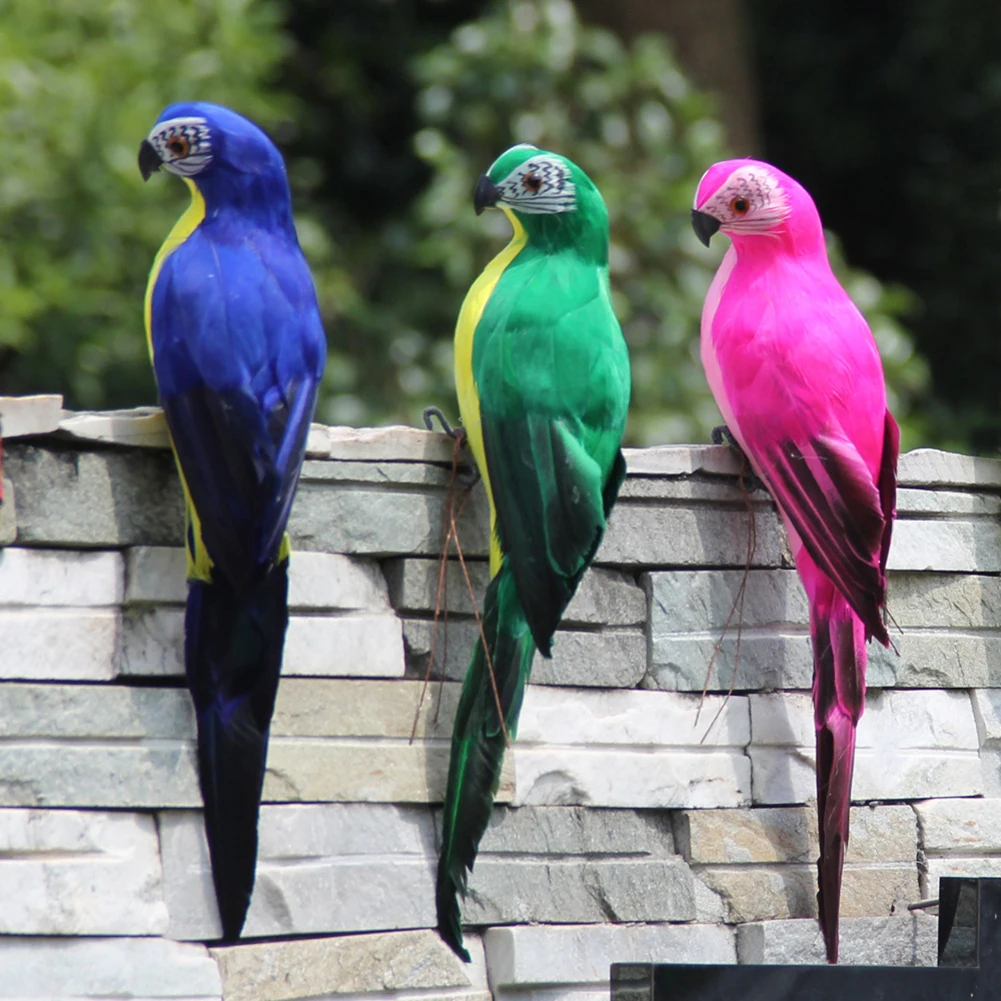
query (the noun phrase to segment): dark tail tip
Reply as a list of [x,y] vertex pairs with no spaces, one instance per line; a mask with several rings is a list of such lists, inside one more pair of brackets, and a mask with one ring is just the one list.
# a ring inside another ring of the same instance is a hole
[[823,910],[821,910],[821,930],[825,940],[826,955],[828,964],[835,965],[838,963],[839,950],[839,923],[837,915],[830,921],[825,921],[823,917]]
[[438,931],[441,938],[461,960],[467,963],[471,962],[470,954],[464,946],[456,884],[449,873],[445,861],[439,859],[436,899],[438,922]]
[[214,885],[222,928],[222,941],[230,943],[239,939],[249,906],[254,885],[258,844],[257,831],[260,795],[267,744],[267,734],[259,734],[256,748],[248,747],[246,739],[234,741],[217,719],[199,720],[199,759],[206,826]]
[[225,945],[234,944],[239,940],[245,920],[250,901],[250,892],[245,894],[239,891],[235,893],[222,893],[217,883],[216,888],[222,930],[221,943]]

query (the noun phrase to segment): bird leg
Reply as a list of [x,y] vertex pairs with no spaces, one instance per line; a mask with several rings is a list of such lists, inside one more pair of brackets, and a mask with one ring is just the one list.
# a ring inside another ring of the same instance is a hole
[[733,434],[725,424],[713,428],[711,432],[711,440],[714,445],[721,445],[725,444],[737,452],[741,459],[742,466],[741,477],[747,490],[751,492],[759,490],[767,491],[766,485],[754,472],[749,460]]
[[[452,426],[440,408],[436,406],[427,406],[422,413],[422,419],[426,429],[433,432],[436,417],[444,433],[456,442],[456,463],[458,460],[458,454],[467,441],[467,434],[461,425]],[[480,473],[474,462],[468,471],[458,470],[456,477],[458,484],[464,489],[470,489],[480,480]]]
[[436,417],[441,426],[444,433],[453,439],[457,437],[464,437],[465,433],[463,429],[458,425],[453,427],[445,416],[442,410],[436,406],[427,406],[422,413],[422,417],[425,428],[429,431],[434,431],[434,420]]

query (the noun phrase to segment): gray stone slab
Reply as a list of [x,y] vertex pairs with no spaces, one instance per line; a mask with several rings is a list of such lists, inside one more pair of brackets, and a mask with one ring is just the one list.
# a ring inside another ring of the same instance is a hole
[[[751,866],[693,866],[695,876],[720,897],[725,905],[725,921],[733,923],[813,917],[817,916],[817,867],[812,864]],[[843,873],[840,912],[842,919],[869,916],[879,917],[892,913],[895,907],[901,907],[921,897],[917,865],[913,859],[909,863],[883,864],[876,866],[855,867],[847,864]]]
[[169,432],[164,414],[160,407],[147,406],[132,409],[98,412],[65,412],[58,425],[58,430],[66,436],[113,445],[162,449],[170,449]]
[[[480,855],[527,857],[555,856],[613,857],[617,856],[671,858],[675,854],[670,812],[651,810],[620,810],[578,806],[553,806],[549,807],[499,807],[495,809],[480,844]],[[440,826],[440,814],[436,812],[436,819]]]
[[[618,571],[592,567],[585,574],[562,619],[564,626],[639,625],[645,621],[646,605],[643,591],[631,577]],[[393,607],[402,612],[423,613],[434,611],[438,593],[439,565],[436,559],[399,559],[387,561],[384,566]],[[466,565],[475,602],[474,606],[462,568],[457,560],[450,560],[441,596],[440,609],[467,615],[480,606],[489,580],[488,564],[484,561],[467,561]]]
[[457,958],[434,931],[428,929],[335,937],[249,943],[211,950],[224,982],[226,1001],[309,1001],[323,997],[358,999],[390,998],[401,1001],[429,997],[446,1001],[492,1001],[486,978],[483,945],[478,935],[468,933],[464,938],[473,962],[467,965]]
[[895,522],[887,565],[889,570],[935,571],[975,573],[996,573],[1001,571],[1001,522],[996,518],[989,518],[961,520],[918,519],[902,518]]
[[0,741],[53,740],[62,739],[80,741],[103,739],[125,740],[182,740],[194,733],[194,713],[189,694],[184,690],[117,686],[5,683],[0,686]]
[[91,548],[114,548],[137,544],[181,545],[183,529],[183,501],[172,457],[165,452],[117,450],[90,451],[58,450],[14,442],[5,448],[5,471],[16,484],[20,500],[17,509],[18,544]]
[[624,448],[623,452],[627,465],[627,472],[630,477],[645,477],[686,476],[699,472],[722,476],[736,477],[740,473],[741,465],[737,452],[729,446],[697,445],[664,445],[644,448]]
[[[840,942],[839,963],[846,965],[898,966],[933,966],[937,964],[937,917],[906,914],[887,917],[843,918],[840,923]],[[737,948],[741,964],[822,964],[826,961],[825,946],[816,920],[784,920],[750,923],[737,928]]]
[[469,882],[469,895],[463,906],[463,921],[472,924],[576,923],[690,921],[696,917],[693,878],[687,865],[679,859],[586,860],[569,858],[548,861],[504,860],[480,854]]
[[901,455],[898,464],[898,485],[903,486],[934,487],[949,486],[971,487],[997,491],[1001,486],[1001,462],[995,459],[965,455],[923,447]]
[[749,762],[743,750],[750,736],[744,698],[708,697],[699,717],[697,697],[672,693],[553,688],[529,685],[519,725],[519,738],[513,747],[517,780],[514,802],[520,805],[584,805],[644,808],[738,806],[747,802],[750,776]]
[[0,742],[0,806],[31,806],[126,809],[149,809],[165,807],[192,807],[200,804],[193,742],[171,741],[132,745],[122,742],[5,742]]
[[513,751],[517,781],[513,804],[544,806],[581,804],[592,806],[653,809],[735,807],[749,805],[751,788],[751,759],[741,751],[721,749],[698,751],[675,748],[558,748],[543,746],[523,746],[516,742]]
[[110,680],[115,676],[114,662],[121,629],[121,615],[110,607],[102,608],[45,607],[25,608],[0,608],[0,647],[4,652],[0,662],[0,678],[23,680],[97,681]]
[[978,736],[981,746],[996,749],[1001,743],[1001,691],[988,689],[973,691],[973,706],[977,728]]
[[[737,602],[743,571],[669,571],[646,574],[642,578],[650,599],[651,667],[644,684],[666,690],[701,691],[705,685],[710,690],[810,689],[813,669],[806,596],[794,570],[768,570],[748,573],[742,610]],[[896,650],[870,643],[868,679],[871,687],[969,687],[1001,684],[1001,585],[996,577],[950,573],[890,573],[888,606],[896,624],[904,631],[891,633]],[[709,668],[728,617],[732,620],[709,672]],[[738,622],[741,618],[739,664],[737,660]]]
[[[976,724],[969,692],[931,691],[870,691],[867,695],[865,710],[858,727],[857,746],[885,752],[904,749],[921,749],[951,751],[977,750],[979,744]],[[750,694],[751,728],[754,745],[813,746],[815,737],[812,703],[810,695],[797,693]]]
[[[931,691],[870,691],[859,728],[852,794],[854,801],[916,799],[981,795],[983,788],[976,726],[967,692]],[[753,765],[755,803],[770,804],[802,803],[815,796],[813,712],[808,694],[750,695],[753,742],[749,752]]]
[[[448,744],[417,742],[411,747],[405,741],[292,739],[271,737],[263,795],[265,801],[301,803],[329,802],[416,803],[442,803],[445,794],[449,754]],[[510,802],[514,794],[514,756],[509,753],[506,757],[495,802]]]
[[332,426],[328,428],[330,440],[330,457],[337,460],[451,464],[455,444],[451,438],[441,432],[430,432],[410,426],[395,425],[375,428],[358,428],[342,426]]
[[0,935],[160,935],[167,931],[167,911],[164,903],[157,828],[151,815],[88,811],[0,809],[0,893],[5,905],[0,910]]
[[[352,613],[328,615],[290,615],[281,667],[283,676],[342,677],[403,677],[405,667],[401,621],[389,611],[373,613]],[[154,677],[183,676],[184,611],[179,607],[152,607],[132,606],[123,616],[121,636],[114,660],[115,671],[119,677]]]
[[1001,750],[996,748],[982,747],[980,753],[980,761],[983,784],[983,796],[992,799],[1001,799]]
[[[809,610],[805,592],[794,570],[750,570],[745,577],[743,570],[675,570],[644,573],[640,579],[648,595],[652,636],[655,647],[660,634],[695,635],[722,629],[729,619],[733,626],[741,619],[745,627],[756,628],[787,625],[803,626],[808,623]],[[739,601],[742,584],[744,590],[742,605]]]
[[[406,807],[384,804],[355,803],[314,805],[263,805],[259,823],[260,839],[255,887],[244,931],[246,937],[370,931],[433,926],[435,845],[431,811],[426,807]],[[169,936],[180,939],[212,939],[221,935],[201,812],[171,811],[159,814],[166,903],[170,913]]]
[[696,474],[690,476],[664,477],[630,476],[623,485],[618,496],[622,502],[681,507],[709,507],[745,516],[749,504],[757,518],[775,517],[776,508],[768,492],[760,489],[751,491],[743,488],[736,476],[715,476]]
[[919,803],[914,806],[921,828],[922,846],[927,855],[951,855],[976,856],[1001,852],[1001,799],[946,799]]
[[993,631],[951,632],[907,630],[902,636],[890,634],[899,653],[871,642],[869,646],[868,684],[874,688],[913,688],[917,689],[990,687],[1001,686],[1001,636]]
[[22,396],[0,396],[0,435],[7,441],[19,437],[48,434],[57,428],[63,415],[63,397],[57,394]]
[[[334,460],[330,461],[312,461],[308,459],[303,464],[300,481],[342,489],[359,488],[414,491],[426,488],[445,493],[452,482],[451,469],[441,465],[415,462]],[[455,481],[454,488],[458,496],[464,497],[468,486],[472,492],[469,502],[483,490],[483,486],[464,473],[462,481]]]
[[997,493],[975,492],[964,490],[899,488],[897,494],[897,508],[898,516],[911,517],[918,515],[950,515],[964,517],[995,517],[1001,514],[1001,497]]
[[[752,866],[775,863],[814,863],[817,852],[817,811],[809,807],[782,807],[745,810],[712,810],[684,811],[674,816],[678,847],[684,858],[693,864],[727,866]],[[909,804],[852,807],[846,862],[855,865],[914,861],[917,854],[917,830],[915,813]]]
[[[200,804],[194,762],[194,721],[189,697],[184,690],[94,685],[22,685],[0,684],[0,805],[128,808],[187,807]],[[436,720],[438,686],[430,691],[417,716],[417,741],[409,743],[421,684],[285,678],[280,686],[272,730],[264,792],[265,801],[312,802],[321,801],[440,802],[443,797],[448,758],[448,740],[458,686],[446,686],[446,704]],[[509,754],[497,799],[507,801],[513,793],[513,758]]]
[[[809,612],[805,592],[794,570],[751,570],[747,575],[742,608],[736,605],[744,575],[742,571],[666,571],[643,574],[641,581],[649,596],[655,638],[659,630],[678,634],[697,633],[722,628],[733,610],[732,624],[736,623],[740,610],[745,627],[758,628],[783,625],[808,626]],[[934,628],[946,629],[1001,628],[1001,581],[998,577],[965,573],[930,573],[897,571],[888,574],[888,605],[896,624],[904,628]]]
[[0,504],[0,546],[8,546],[13,544],[17,539],[16,489],[12,480],[7,477],[2,478],[3,495],[2,504]]
[[159,1001],[164,998],[182,1001],[221,1001],[222,988],[218,966],[204,946],[178,943],[155,937],[85,938],[61,937],[10,937],[0,943],[0,997],[52,1001],[79,1001],[85,999],[129,998],[135,1001]]
[[743,697],[708,696],[702,704],[696,695],[636,690],[563,689],[530,685],[526,693],[519,726],[519,736],[523,742],[539,745],[577,746],[607,748],[612,745],[650,748],[677,747],[707,750],[715,747],[744,748],[751,740],[748,700]]
[[[742,507],[733,510],[716,505],[685,506],[672,504],[636,503],[625,500],[613,509],[606,535],[596,557],[597,564],[628,566],[685,567],[744,567],[747,558],[748,542],[748,519]],[[771,510],[757,511],[755,518],[756,543],[752,560],[752,566],[781,566],[783,562],[783,541],[778,518]]]
[[[804,627],[802,632],[742,629],[738,661],[736,627],[727,632],[713,663],[713,655],[720,636],[663,635],[654,643],[651,667],[642,685],[667,691],[743,692],[782,689],[810,690],[812,686],[813,656],[810,638]],[[966,633],[908,629],[902,636],[890,634],[896,649],[883,647],[873,642],[868,645],[867,682],[871,688],[966,688],[1001,686],[1001,636],[987,631]]]
[[484,937],[490,981],[495,992],[526,988],[541,988],[545,985],[607,985],[611,962],[635,962],[724,964],[736,962],[735,938],[731,929],[715,925],[689,925],[667,924],[625,925],[606,924],[585,926],[563,925],[518,926],[488,929]]
[[[556,686],[612,688],[634,688],[646,673],[646,638],[640,629],[603,629],[599,631],[560,630],[555,634],[552,658],[548,660],[537,653],[533,663],[531,680],[533,684]],[[447,628],[443,619],[439,622],[432,677],[460,680],[465,676],[479,632],[475,622],[465,617],[449,616]],[[434,635],[433,620],[406,618],[403,625],[408,671],[411,676],[423,678],[427,673]]]
[[[894,752],[860,748],[856,754],[852,793],[854,802],[907,800],[929,798],[980,796],[985,789],[978,754],[970,751],[913,750]],[[755,804],[807,803],[816,797],[815,757],[813,747],[797,748],[751,747],[749,751],[754,778],[753,799]]]
[[[263,807],[257,881],[244,933],[249,936],[385,930],[435,925],[434,900],[435,844],[429,810],[370,804]],[[692,920],[694,909],[691,873],[677,857],[654,859],[632,857],[619,846],[619,857],[578,857],[568,852],[530,855],[494,852],[489,838],[481,847],[464,914],[467,924],[523,921]],[[171,936],[186,939],[215,937],[219,931],[200,813],[164,813],[160,825]],[[571,824],[586,812],[556,809],[516,812],[561,815],[561,819],[546,825],[548,833]]]
[[[389,607],[386,583],[375,561],[352,559],[343,555],[309,552],[292,554],[289,571],[289,607],[291,611],[357,610],[362,611],[386,611]],[[128,584],[125,599],[125,604],[185,604],[187,594],[185,550],[180,547],[140,547],[131,547],[126,554],[127,565],[126,576]],[[0,584],[4,570],[0,563]]]
[[116,607],[122,603],[124,587],[124,563],[120,554],[115,552],[83,552],[72,550],[37,550],[18,548],[8,548],[0,552],[0,607]]
[[[437,555],[443,545],[442,518],[445,490],[387,489],[386,485],[373,484],[370,488],[336,485],[303,475],[288,526],[294,548],[317,551],[382,557],[402,555]],[[485,496],[479,488],[459,519],[460,538],[466,556],[485,556],[487,552],[487,518]],[[337,465],[333,463],[316,463],[320,466]]]

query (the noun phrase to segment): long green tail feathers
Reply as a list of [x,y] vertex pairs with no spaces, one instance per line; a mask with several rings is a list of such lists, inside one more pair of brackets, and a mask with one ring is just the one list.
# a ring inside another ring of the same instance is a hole
[[[472,869],[478,845],[488,823],[499,782],[507,738],[513,739],[536,648],[515,587],[513,575],[506,560],[486,591],[482,629],[488,644],[497,691],[496,695],[482,641],[478,641],[464,682],[454,725],[437,878],[436,902],[439,934],[460,958],[469,963],[471,957],[463,945],[460,911],[457,894],[466,894],[468,874]],[[497,705],[498,694],[505,724],[501,726]]]

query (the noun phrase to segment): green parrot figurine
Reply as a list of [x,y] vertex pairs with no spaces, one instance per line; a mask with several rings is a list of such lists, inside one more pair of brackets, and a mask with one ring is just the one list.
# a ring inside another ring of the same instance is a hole
[[490,581],[485,598],[482,627],[488,649],[479,641],[467,669],[453,731],[436,891],[439,934],[468,963],[463,942],[457,893],[465,894],[479,842],[487,826],[499,780],[507,737],[513,739],[535,651],[550,657],[554,633],[582,577],[594,557],[626,471],[621,445],[630,397],[630,367],[627,349],[613,308],[608,275],[609,222],[603,199],[593,182],[577,165],[560,155],[523,143],[506,150],[480,179],[473,195],[476,212],[496,205],[506,214],[514,229],[513,239],[474,282],[461,307],[455,337],[455,372],[462,423],[490,502]]

